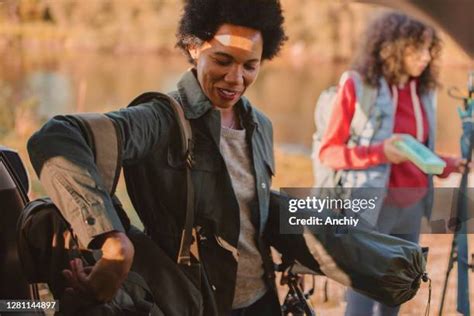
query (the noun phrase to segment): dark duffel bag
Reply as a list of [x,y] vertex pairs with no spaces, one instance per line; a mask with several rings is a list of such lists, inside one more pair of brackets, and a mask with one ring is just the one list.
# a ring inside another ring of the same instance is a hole
[[69,268],[70,259],[80,258],[86,266],[93,265],[100,256],[100,251],[85,249],[78,243],[72,231],[55,206],[49,199],[38,199],[28,204],[21,216],[18,229],[19,251],[24,272],[30,283],[47,283],[54,297],[59,300],[60,313],[66,315],[77,315],[81,314],[94,315],[202,315],[202,297],[199,288],[180,267],[172,260],[145,234],[133,226],[129,228],[127,234],[136,249],[133,264],[130,272],[119,291],[109,303],[99,303],[89,297],[76,294],[72,295],[66,290],[67,285],[61,271]]
[[29,186],[27,172],[17,152],[13,150],[0,145],[0,252],[0,299],[38,299],[38,291],[36,286],[28,284],[20,265],[17,249],[16,230],[16,223],[21,212],[28,201],[27,195]]

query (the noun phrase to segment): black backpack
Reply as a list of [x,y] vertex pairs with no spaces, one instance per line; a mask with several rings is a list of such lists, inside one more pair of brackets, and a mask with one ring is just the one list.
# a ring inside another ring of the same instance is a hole
[[21,268],[19,256],[17,249],[16,224],[23,209],[28,202],[28,195],[29,185],[27,172],[17,152],[6,147],[0,146],[0,196],[1,206],[0,215],[2,219],[0,222],[0,299],[39,299],[38,289],[36,284],[29,284]]

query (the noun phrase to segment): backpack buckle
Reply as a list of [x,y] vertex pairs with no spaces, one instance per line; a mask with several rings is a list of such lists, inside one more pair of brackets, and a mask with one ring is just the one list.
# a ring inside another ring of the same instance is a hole
[[194,142],[192,139],[188,139],[188,143],[187,150],[185,155],[186,159],[186,164],[188,168],[192,169],[193,166],[195,162],[194,155]]

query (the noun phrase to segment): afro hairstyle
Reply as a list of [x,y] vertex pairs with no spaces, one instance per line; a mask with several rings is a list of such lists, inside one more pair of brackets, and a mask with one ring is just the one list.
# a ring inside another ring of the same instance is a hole
[[204,42],[213,38],[219,27],[223,24],[231,24],[251,28],[261,32],[263,40],[263,45],[262,60],[269,60],[276,56],[287,39],[283,26],[284,19],[279,0],[185,0],[183,12],[179,24],[176,36],[177,40],[176,46],[183,50],[192,64],[193,61],[187,49],[200,45]]

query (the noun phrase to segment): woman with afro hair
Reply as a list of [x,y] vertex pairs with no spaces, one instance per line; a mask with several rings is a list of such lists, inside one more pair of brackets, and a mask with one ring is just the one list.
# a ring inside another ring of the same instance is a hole
[[[274,283],[274,274],[269,245],[264,236],[268,221],[271,180],[274,171],[272,123],[244,97],[246,90],[256,79],[263,61],[270,60],[277,55],[286,39],[279,0],[186,0],[177,33],[177,45],[186,55],[191,65],[177,84],[177,90],[169,94],[180,104],[191,126],[193,137],[193,159],[191,176],[194,187],[194,225],[197,231],[199,255],[203,273],[196,307],[185,304],[166,308],[167,289],[149,283],[156,301],[165,298],[162,308],[165,315],[279,315],[280,309]],[[72,292],[86,292],[102,302],[112,299],[129,271],[135,254],[145,252],[150,259],[150,264],[158,267],[164,258],[153,258],[154,249],[137,249],[130,240],[128,227],[118,216],[111,197],[103,188],[90,148],[80,127],[70,114],[52,118],[29,140],[28,148],[31,161],[44,187],[84,246],[102,249],[103,257],[87,269],[79,262],[74,262],[63,272]],[[187,200],[185,168],[181,157],[180,130],[169,104],[161,99],[153,99],[138,105],[105,114],[117,125],[122,137],[122,160],[128,192],[149,238],[175,263],[179,251]],[[80,200],[82,209],[75,207]],[[182,296],[195,295],[183,292]]]

